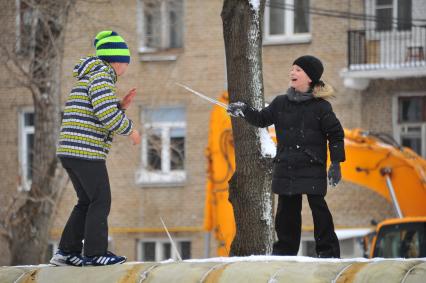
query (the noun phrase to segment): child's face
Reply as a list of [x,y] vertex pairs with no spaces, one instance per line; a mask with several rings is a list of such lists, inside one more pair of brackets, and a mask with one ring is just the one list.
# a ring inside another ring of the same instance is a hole
[[115,63],[111,63],[111,65],[114,69],[118,77],[119,76],[120,76],[124,74],[127,69],[128,65],[129,65],[128,63],[114,62]]
[[309,86],[312,81],[304,71],[297,65],[293,65],[291,69],[289,74],[290,82],[290,87],[294,87],[297,91],[304,92],[308,91],[309,87]]

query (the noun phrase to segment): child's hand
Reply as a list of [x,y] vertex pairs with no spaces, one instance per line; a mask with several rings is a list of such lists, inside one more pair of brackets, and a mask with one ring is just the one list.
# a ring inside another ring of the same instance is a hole
[[129,107],[132,102],[134,97],[135,97],[136,93],[136,88],[132,88],[125,97],[121,100],[120,104],[120,108],[123,110],[125,110]]
[[335,187],[340,182],[341,178],[341,172],[340,163],[338,162],[332,162],[329,168],[328,173],[328,181],[331,186],[331,187]]
[[133,145],[137,145],[140,144],[141,140],[141,139],[140,135],[138,131],[134,129],[130,135],[129,136],[133,143]]
[[235,117],[244,117],[244,111],[246,110],[247,106],[245,103],[241,102],[238,101],[238,102],[231,103],[228,105],[227,112],[230,116]]

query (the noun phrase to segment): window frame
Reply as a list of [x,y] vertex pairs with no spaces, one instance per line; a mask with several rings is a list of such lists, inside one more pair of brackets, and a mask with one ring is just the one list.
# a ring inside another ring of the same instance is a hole
[[28,155],[29,149],[27,148],[28,140],[28,135],[32,134],[33,136],[35,133],[35,125],[29,126],[25,126],[25,114],[34,114],[34,109],[29,107],[25,108],[19,109],[18,116],[18,141],[19,163],[19,167],[20,183],[18,187],[18,191],[29,191],[31,188],[32,180],[29,178],[27,173],[29,168],[28,169],[29,164]]
[[[310,14],[308,15],[309,19],[309,23],[308,27],[309,31],[306,33],[294,33],[294,11],[290,9],[284,9],[284,33],[279,35],[272,35],[269,33],[270,29],[270,24],[269,26],[270,18],[270,12],[271,8],[269,6],[265,6],[264,17],[264,30],[263,45],[291,44],[300,43],[307,43],[311,42],[312,38],[311,31],[311,19]],[[294,2],[298,0],[284,0],[286,5],[294,6]]]
[[[145,261],[143,255],[144,251],[143,247],[143,243],[155,243],[155,261],[157,262],[167,260],[169,260],[165,258],[163,258],[164,244],[168,243],[172,245],[170,245],[170,249],[171,259],[176,260],[178,259],[176,252],[171,243],[169,239],[163,238],[145,238],[137,240],[137,261]],[[188,238],[177,238],[173,239],[179,250],[180,255],[182,256],[182,248],[181,244],[184,242],[190,242],[190,247],[191,259],[192,257],[192,241]]]
[[[16,15],[15,16],[15,27],[16,37],[15,48],[16,52],[20,55],[25,56],[31,55],[31,47],[32,41],[35,35],[35,31],[33,27],[36,25],[38,20],[36,14],[35,16],[36,11],[31,11],[32,17],[31,29],[30,33],[30,37],[26,43],[22,39],[22,28],[23,22],[21,10],[21,6],[22,0],[15,0]],[[29,46],[24,46],[24,44],[28,45]]]
[[[184,45],[184,0],[174,0],[175,1],[182,1],[181,28],[180,34],[182,46],[178,47],[171,47],[170,42],[171,30],[167,13],[170,11],[167,6],[168,2],[173,0],[157,0],[161,1],[160,6],[161,22],[160,47],[156,48],[147,46],[146,42],[145,9],[143,0],[137,0],[137,30],[139,39],[138,42],[138,49],[139,53],[154,53],[166,50],[175,49],[183,49]],[[176,56],[165,55],[158,60],[176,60]]]
[[[389,29],[385,29],[381,30],[377,29],[377,25],[376,21],[374,24],[374,28],[375,32],[383,32],[381,33],[397,31],[398,32],[405,32],[411,30],[411,27],[413,23],[412,17],[413,11],[413,1],[411,0],[411,24],[410,28],[404,29],[400,29],[399,27],[398,14],[398,4],[400,0],[392,0],[391,8],[392,10],[392,19],[391,28]],[[371,1],[371,5],[373,13],[374,16],[377,17],[377,8],[378,10],[377,0],[368,0]],[[384,6],[379,9],[386,9],[385,5],[381,5]],[[407,0],[401,0],[405,2]],[[396,19],[396,21],[393,20]],[[389,6],[391,5],[386,5]]]
[[[183,110],[186,117],[186,108],[182,106],[167,107],[163,107],[141,109],[141,119],[143,122],[143,131],[141,143],[141,166],[136,175],[136,183],[144,187],[157,186],[183,186],[186,182],[186,158],[187,152],[186,148],[187,140],[187,124],[186,120],[182,121],[152,122],[148,121],[144,121],[144,111],[149,109],[152,110],[172,108],[178,108]],[[173,170],[171,168],[171,129],[178,128],[184,130],[184,152],[183,169]],[[161,170],[157,170],[153,171],[148,169],[148,135],[150,131],[159,131],[161,138]]]
[[426,121],[420,122],[403,122],[399,121],[399,98],[404,97],[422,97],[422,98],[426,97],[426,92],[404,92],[402,93],[396,93],[393,98],[392,107],[392,116],[393,134],[394,138],[398,143],[402,145],[402,139],[404,132],[404,127],[420,127],[421,149],[421,155],[424,159],[426,156]]

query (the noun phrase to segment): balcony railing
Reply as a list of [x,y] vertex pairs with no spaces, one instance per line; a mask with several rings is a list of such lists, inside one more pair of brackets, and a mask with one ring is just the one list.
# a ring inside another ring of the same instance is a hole
[[381,70],[426,67],[425,55],[426,41],[426,26],[416,26],[407,31],[393,30],[388,31],[368,30],[352,30],[348,31],[348,70]]

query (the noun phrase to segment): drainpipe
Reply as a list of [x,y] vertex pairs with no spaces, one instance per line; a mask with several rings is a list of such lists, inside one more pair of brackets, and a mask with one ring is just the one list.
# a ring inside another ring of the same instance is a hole
[[211,233],[212,232],[209,231],[205,232],[204,243],[204,256],[205,258],[209,258],[210,256],[210,247]]

